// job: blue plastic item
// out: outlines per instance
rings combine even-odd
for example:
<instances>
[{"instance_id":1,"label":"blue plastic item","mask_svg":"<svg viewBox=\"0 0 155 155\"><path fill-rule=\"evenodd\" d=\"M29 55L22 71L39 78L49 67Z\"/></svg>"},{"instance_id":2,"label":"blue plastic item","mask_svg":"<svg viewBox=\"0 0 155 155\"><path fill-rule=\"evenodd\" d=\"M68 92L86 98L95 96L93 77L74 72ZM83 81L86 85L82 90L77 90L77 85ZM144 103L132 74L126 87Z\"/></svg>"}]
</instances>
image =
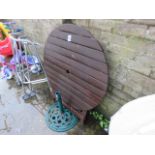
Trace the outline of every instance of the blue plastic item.
<instances>
[{"instance_id":1,"label":"blue plastic item","mask_svg":"<svg viewBox=\"0 0 155 155\"><path fill-rule=\"evenodd\" d=\"M38 61L37 57L29 55L28 54L27 59L25 56L25 62L26 60L29 65L34 65L39 63L39 59Z\"/></svg>"},{"instance_id":2,"label":"blue plastic item","mask_svg":"<svg viewBox=\"0 0 155 155\"><path fill-rule=\"evenodd\" d=\"M46 121L49 128L55 131L60 132L64 132L69 130L73 128L78 122L78 120L76 116L68 109L63 106L60 92L58 90L55 94L56 98L56 102L50 106L46 114Z\"/></svg>"},{"instance_id":3,"label":"blue plastic item","mask_svg":"<svg viewBox=\"0 0 155 155\"><path fill-rule=\"evenodd\" d=\"M12 79L13 75L11 70L9 70L11 69L6 66L3 66L1 69L2 78L1 76L2 79L8 79L6 80Z\"/></svg>"}]
</instances>

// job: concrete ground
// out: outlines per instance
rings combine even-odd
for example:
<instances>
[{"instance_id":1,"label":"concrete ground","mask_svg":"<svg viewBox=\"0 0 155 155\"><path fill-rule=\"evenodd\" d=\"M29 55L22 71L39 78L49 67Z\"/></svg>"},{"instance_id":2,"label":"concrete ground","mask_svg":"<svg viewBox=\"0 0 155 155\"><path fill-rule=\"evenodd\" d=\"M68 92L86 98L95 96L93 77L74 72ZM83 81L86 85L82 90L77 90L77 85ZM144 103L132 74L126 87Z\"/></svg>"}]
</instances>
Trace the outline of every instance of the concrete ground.
<instances>
[{"instance_id":1,"label":"concrete ground","mask_svg":"<svg viewBox=\"0 0 155 155\"><path fill-rule=\"evenodd\" d=\"M38 88L38 93L37 98L35 98L27 103L24 102L22 98L23 93L21 87L17 87L14 80L1 80L0 78L0 134L10 135L19 134L23 134L21 135L28 134L44 134L44 135L48 134L52 135L61 134L66 134L64 133L60 133L54 132L48 128L46 124L44 115L46 110L47 110L49 104L46 104L52 102L51 98L48 96L49 92L47 85L46 88L44 83L44 87L41 86L42 89Z\"/></svg>"},{"instance_id":2,"label":"concrete ground","mask_svg":"<svg viewBox=\"0 0 155 155\"><path fill-rule=\"evenodd\" d=\"M52 100L48 87L46 83L37 85L36 84L35 89L37 92L37 96L34 98L26 102L22 99L23 93L22 88L17 86L15 80L1 80L0 78L0 135L37 135L35 134L44 135L62 135L66 134L73 135L89 135L102 134L106 134L99 126L97 122L91 117L87 117L85 124L78 123L74 128L65 133L55 132L49 129L46 124L45 119L45 113L47 110L49 105L52 101Z\"/></svg>"}]
</instances>

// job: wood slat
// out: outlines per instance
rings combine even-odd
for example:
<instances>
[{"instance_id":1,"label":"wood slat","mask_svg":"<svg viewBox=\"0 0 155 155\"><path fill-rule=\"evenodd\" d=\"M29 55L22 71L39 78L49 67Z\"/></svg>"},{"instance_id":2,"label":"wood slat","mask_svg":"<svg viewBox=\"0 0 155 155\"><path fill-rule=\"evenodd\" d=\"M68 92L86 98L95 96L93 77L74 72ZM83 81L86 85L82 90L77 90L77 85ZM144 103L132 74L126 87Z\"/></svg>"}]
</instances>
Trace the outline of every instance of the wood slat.
<instances>
[{"instance_id":1,"label":"wood slat","mask_svg":"<svg viewBox=\"0 0 155 155\"><path fill-rule=\"evenodd\" d=\"M60 90L63 97L64 98L67 100L66 104L68 104L72 106L72 105L78 109L83 110L91 110L92 108L92 106L88 103L85 102L85 100L84 102L82 98L80 98L67 89L61 85L60 86L59 82L53 80L49 80L49 81L51 84L55 89L56 90Z\"/></svg>"},{"instance_id":2,"label":"wood slat","mask_svg":"<svg viewBox=\"0 0 155 155\"><path fill-rule=\"evenodd\" d=\"M83 36L88 37L92 37L92 36L89 31L87 31L81 28L82 27L77 27L76 25L70 24L63 24L63 25L58 27L59 30L62 31L67 32L69 34L74 34Z\"/></svg>"},{"instance_id":3,"label":"wood slat","mask_svg":"<svg viewBox=\"0 0 155 155\"><path fill-rule=\"evenodd\" d=\"M89 107L90 105L90 110L95 104L96 106L98 101L99 102L101 102L101 97L100 99L96 98L94 98L90 95L92 95L92 93L86 95L84 94L82 89L80 88L76 89L73 84L73 83L68 82L67 78L62 77L64 76L58 76L61 77L58 81L56 75L49 74L48 76L52 79L52 82L59 83L60 86L61 84L61 88L62 87L67 91L65 92L69 91L70 93L70 91L79 98L83 99L83 104L84 102L85 107ZM80 103L72 103L76 105ZM77 109L82 110L84 109L81 109L81 107ZM97 101L97 102L93 102L96 101Z\"/></svg>"},{"instance_id":4,"label":"wood slat","mask_svg":"<svg viewBox=\"0 0 155 155\"><path fill-rule=\"evenodd\" d=\"M89 48L79 45L75 44L71 42L67 42L67 41L56 38L54 38L51 36L49 36L47 43L50 43L56 45L60 47L62 47L69 50L73 51L80 54L91 58L101 62L106 62L103 52L104 51L100 51Z\"/></svg>"},{"instance_id":5,"label":"wood slat","mask_svg":"<svg viewBox=\"0 0 155 155\"><path fill-rule=\"evenodd\" d=\"M96 90L93 86L91 87L92 86L86 83L85 85L80 84L82 85L77 84L80 83L78 82L82 83L82 82L79 78L76 83L76 79L73 75L69 76L71 75L64 75L62 71L61 73L59 70L53 68L53 65L52 67L52 71L50 67L46 67L47 71L48 69L49 75L52 74L53 76L53 73L55 77L59 76L60 79L65 82L69 85L73 86L77 91L80 91L87 96L89 96L90 99L97 100L99 101L101 97L105 92L105 90L101 90L100 97L99 94L95 95L94 91L93 93L94 89ZM88 89L88 87L91 88L93 89ZM79 79L79 82L78 81Z\"/></svg>"},{"instance_id":6,"label":"wood slat","mask_svg":"<svg viewBox=\"0 0 155 155\"><path fill-rule=\"evenodd\" d=\"M64 103L65 108L66 107L71 111L80 119L83 124L84 122L86 117L87 111L82 111L76 110L76 109L72 107L67 105L67 104Z\"/></svg>"},{"instance_id":7,"label":"wood slat","mask_svg":"<svg viewBox=\"0 0 155 155\"><path fill-rule=\"evenodd\" d=\"M61 47L55 45L47 44L46 48L48 48L46 49L52 52L56 52L62 55L74 60L87 66L89 65L89 67L93 68L99 71L103 72L107 71L107 64L104 64L100 62L93 59L88 58L90 57L83 56L79 54L69 50L67 50Z\"/></svg>"},{"instance_id":8,"label":"wood slat","mask_svg":"<svg viewBox=\"0 0 155 155\"><path fill-rule=\"evenodd\" d=\"M106 76L107 73L104 73L96 70L80 63L68 58L63 56L63 55L58 54L54 52L50 53L48 53L47 56L48 57L51 59L55 58L56 59L57 59L65 64L71 65L70 64L72 65L70 66L77 70L81 70L79 71L84 72L89 75L101 81L104 81L102 77ZM107 70L104 71L107 72Z\"/></svg>"},{"instance_id":9,"label":"wood slat","mask_svg":"<svg viewBox=\"0 0 155 155\"><path fill-rule=\"evenodd\" d=\"M102 51L102 49L94 38L87 38L80 36L72 34L71 41L72 42L76 44L88 47L94 49L101 51ZM51 36L64 40L66 40L67 42L68 35L71 35L65 32L62 32L57 29L55 29L51 34Z\"/></svg>"},{"instance_id":10,"label":"wood slat","mask_svg":"<svg viewBox=\"0 0 155 155\"><path fill-rule=\"evenodd\" d=\"M72 72L69 73L69 74L65 72L64 74L64 70L60 68L60 67L53 64L49 64L48 62L46 67L45 67L48 72L50 72L50 70L51 70L59 72L59 74L61 74L66 76L71 80L75 82L73 83L76 83L82 87L89 90L90 91L95 95L101 98L106 90L105 85L101 88L103 89L100 89L96 87L95 86L95 85L91 83L87 83L89 82L83 80L72 74Z\"/></svg>"},{"instance_id":11,"label":"wood slat","mask_svg":"<svg viewBox=\"0 0 155 155\"><path fill-rule=\"evenodd\" d=\"M85 74L85 73L78 70L76 70L69 65L65 64L62 62L56 59L52 59L48 57L44 57L50 61L45 62L47 63L43 65L45 66L43 67L45 67L49 65L54 65L58 67L63 69L63 72L66 72L66 70L69 70L71 74L69 75L73 75L72 74L76 77L82 80L84 80L82 81L88 83L92 85L92 83L95 87L100 89L99 91L103 89L107 86L108 75L106 75L103 77L103 81L105 82L102 82L94 78L87 74Z\"/></svg>"}]
</instances>

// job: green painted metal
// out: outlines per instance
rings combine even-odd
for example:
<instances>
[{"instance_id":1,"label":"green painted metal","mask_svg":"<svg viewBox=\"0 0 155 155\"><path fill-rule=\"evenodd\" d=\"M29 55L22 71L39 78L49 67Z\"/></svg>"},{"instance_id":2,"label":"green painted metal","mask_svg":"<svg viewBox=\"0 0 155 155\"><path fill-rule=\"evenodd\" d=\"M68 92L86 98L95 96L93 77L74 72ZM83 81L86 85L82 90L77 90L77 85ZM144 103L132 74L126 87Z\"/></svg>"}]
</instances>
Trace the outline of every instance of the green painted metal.
<instances>
[{"instance_id":1,"label":"green painted metal","mask_svg":"<svg viewBox=\"0 0 155 155\"><path fill-rule=\"evenodd\" d=\"M64 112L63 108L62 99L60 93L61 92L57 92L55 93L56 99L56 100L60 109L60 112L63 113Z\"/></svg>"},{"instance_id":2,"label":"green painted metal","mask_svg":"<svg viewBox=\"0 0 155 155\"><path fill-rule=\"evenodd\" d=\"M50 106L46 114L46 120L48 127L52 130L59 132L64 132L69 130L73 128L78 122L78 120L76 116L68 109L63 106L60 92L58 90L55 94L56 98L56 102Z\"/></svg>"}]
</instances>

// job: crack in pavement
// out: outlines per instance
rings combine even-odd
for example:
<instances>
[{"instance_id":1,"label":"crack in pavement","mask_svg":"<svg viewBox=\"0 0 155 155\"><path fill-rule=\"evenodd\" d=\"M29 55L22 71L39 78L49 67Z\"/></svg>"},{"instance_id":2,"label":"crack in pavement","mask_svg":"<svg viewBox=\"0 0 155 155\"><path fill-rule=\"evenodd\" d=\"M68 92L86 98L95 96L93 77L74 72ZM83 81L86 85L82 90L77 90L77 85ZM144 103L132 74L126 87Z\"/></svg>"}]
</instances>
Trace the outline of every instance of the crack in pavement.
<instances>
[{"instance_id":1,"label":"crack in pavement","mask_svg":"<svg viewBox=\"0 0 155 155\"><path fill-rule=\"evenodd\" d=\"M5 105L2 100L2 96L0 94L0 105L5 106Z\"/></svg>"},{"instance_id":2,"label":"crack in pavement","mask_svg":"<svg viewBox=\"0 0 155 155\"><path fill-rule=\"evenodd\" d=\"M4 121L4 125L5 127L0 129L0 131L5 131L10 132L12 128L10 127L9 126L7 122L7 117L8 119L7 115L3 114L4 118L5 116Z\"/></svg>"}]
</instances>

